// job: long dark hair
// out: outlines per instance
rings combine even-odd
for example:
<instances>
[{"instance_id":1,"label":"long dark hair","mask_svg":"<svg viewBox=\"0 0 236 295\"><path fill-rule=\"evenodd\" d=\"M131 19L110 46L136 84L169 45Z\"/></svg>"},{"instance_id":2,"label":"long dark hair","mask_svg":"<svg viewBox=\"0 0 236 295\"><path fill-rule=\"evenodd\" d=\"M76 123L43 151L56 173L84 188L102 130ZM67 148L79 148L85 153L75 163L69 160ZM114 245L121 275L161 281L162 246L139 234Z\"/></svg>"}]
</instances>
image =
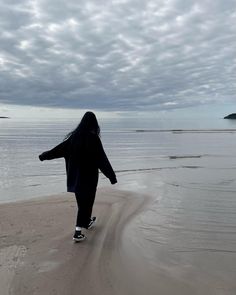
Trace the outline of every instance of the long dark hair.
<instances>
[{"instance_id":1,"label":"long dark hair","mask_svg":"<svg viewBox=\"0 0 236 295\"><path fill-rule=\"evenodd\" d=\"M85 113L78 126L72 131L66 135L64 140L65 140L71 137L77 137L77 135L84 135L91 132L97 134L99 137L100 135L100 127L99 127L97 119L94 113L89 111Z\"/></svg>"}]
</instances>

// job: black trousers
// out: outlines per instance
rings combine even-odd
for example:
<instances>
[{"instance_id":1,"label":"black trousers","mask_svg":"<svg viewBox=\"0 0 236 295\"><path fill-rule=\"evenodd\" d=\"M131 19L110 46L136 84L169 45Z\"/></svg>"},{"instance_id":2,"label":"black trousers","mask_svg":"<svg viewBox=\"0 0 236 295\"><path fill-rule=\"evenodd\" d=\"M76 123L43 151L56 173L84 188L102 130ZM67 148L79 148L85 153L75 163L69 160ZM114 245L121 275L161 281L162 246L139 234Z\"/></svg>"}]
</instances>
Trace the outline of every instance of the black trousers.
<instances>
[{"instance_id":1,"label":"black trousers","mask_svg":"<svg viewBox=\"0 0 236 295\"><path fill-rule=\"evenodd\" d=\"M76 222L76 226L84 228L87 228L88 224L89 224L92 213L93 206L95 198L96 193L96 189L87 191L80 192L76 192L75 195L78 207L77 217Z\"/></svg>"}]
</instances>

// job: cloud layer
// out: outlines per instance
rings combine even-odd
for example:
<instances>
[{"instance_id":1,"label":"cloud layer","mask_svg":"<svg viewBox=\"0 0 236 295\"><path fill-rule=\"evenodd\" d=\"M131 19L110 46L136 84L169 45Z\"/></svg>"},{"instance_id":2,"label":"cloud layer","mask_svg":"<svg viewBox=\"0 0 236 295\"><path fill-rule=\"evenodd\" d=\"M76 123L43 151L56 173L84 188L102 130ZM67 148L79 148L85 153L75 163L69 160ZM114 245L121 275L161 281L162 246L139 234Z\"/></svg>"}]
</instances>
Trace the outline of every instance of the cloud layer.
<instances>
[{"instance_id":1,"label":"cloud layer","mask_svg":"<svg viewBox=\"0 0 236 295\"><path fill-rule=\"evenodd\" d=\"M10 0L6 1L0 0L0 102L26 105L88 108L110 110L138 110L169 109L213 103L234 102L236 90L235 68L236 62L236 36L235 31L236 19L235 0L217 1L152 0L148 1L138 0L83 0L79 1L51 0Z\"/></svg>"}]
</instances>

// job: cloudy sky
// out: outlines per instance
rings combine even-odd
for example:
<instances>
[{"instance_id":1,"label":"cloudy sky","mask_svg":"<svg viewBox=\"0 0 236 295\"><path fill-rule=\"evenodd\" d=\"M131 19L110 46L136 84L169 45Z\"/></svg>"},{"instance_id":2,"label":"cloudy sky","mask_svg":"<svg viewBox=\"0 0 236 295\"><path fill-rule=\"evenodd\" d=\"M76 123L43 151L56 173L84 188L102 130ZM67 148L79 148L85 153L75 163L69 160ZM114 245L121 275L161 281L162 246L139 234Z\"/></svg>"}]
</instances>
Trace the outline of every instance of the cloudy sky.
<instances>
[{"instance_id":1,"label":"cloudy sky","mask_svg":"<svg viewBox=\"0 0 236 295\"><path fill-rule=\"evenodd\" d=\"M44 107L94 109L104 111L144 111L180 109L208 105L236 105L236 0L230 0L145 0L20 0L0 0L0 102L2 107L12 105Z\"/></svg>"}]
</instances>

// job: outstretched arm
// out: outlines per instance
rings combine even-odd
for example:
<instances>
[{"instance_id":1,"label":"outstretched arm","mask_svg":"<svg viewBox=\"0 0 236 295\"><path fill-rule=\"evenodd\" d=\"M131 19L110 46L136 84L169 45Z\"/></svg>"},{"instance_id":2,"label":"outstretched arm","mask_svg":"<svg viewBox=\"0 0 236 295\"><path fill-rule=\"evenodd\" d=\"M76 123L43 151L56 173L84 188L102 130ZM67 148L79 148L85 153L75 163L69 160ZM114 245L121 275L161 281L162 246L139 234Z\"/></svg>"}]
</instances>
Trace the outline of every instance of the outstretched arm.
<instances>
[{"instance_id":1,"label":"outstretched arm","mask_svg":"<svg viewBox=\"0 0 236 295\"><path fill-rule=\"evenodd\" d=\"M66 141L64 141L52 149L48 151L43 152L39 157L40 161L47 160L52 160L52 159L65 157L67 149L68 141L67 139Z\"/></svg>"}]
</instances>

